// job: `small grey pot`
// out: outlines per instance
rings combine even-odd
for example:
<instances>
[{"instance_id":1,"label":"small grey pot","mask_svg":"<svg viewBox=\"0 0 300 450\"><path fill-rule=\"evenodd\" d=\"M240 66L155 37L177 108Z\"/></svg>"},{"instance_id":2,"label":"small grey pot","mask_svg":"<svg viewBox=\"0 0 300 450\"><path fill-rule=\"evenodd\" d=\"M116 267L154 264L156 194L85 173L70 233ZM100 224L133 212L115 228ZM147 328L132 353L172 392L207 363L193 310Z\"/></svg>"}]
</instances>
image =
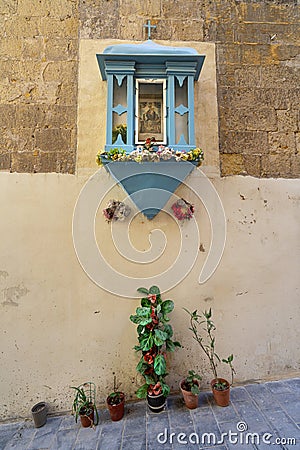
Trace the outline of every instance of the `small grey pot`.
<instances>
[{"instance_id":1,"label":"small grey pot","mask_svg":"<svg viewBox=\"0 0 300 450\"><path fill-rule=\"evenodd\" d=\"M45 402L40 402L38 403L32 407L31 411L34 422L36 428L43 427L41 426L45 425L47 418L47 406Z\"/></svg>"}]
</instances>

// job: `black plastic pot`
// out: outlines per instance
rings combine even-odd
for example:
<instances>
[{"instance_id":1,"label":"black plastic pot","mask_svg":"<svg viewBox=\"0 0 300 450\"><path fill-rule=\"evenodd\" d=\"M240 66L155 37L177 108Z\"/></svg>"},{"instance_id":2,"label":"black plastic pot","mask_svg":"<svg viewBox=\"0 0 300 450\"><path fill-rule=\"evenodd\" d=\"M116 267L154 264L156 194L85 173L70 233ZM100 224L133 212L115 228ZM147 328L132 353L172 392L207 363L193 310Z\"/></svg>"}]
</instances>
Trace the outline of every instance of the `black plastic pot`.
<instances>
[{"instance_id":1,"label":"black plastic pot","mask_svg":"<svg viewBox=\"0 0 300 450\"><path fill-rule=\"evenodd\" d=\"M156 396L147 394L147 398L148 406L151 411L155 413L158 413L164 410L166 402L166 397L162 394Z\"/></svg>"},{"instance_id":2,"label":"black plastic pot","mask_svg":"<svg viewBox=\"0 0 300 450\"><path fill-rule=\"evenodd\" d=\"M38 403L32 407L31 411L34 422L36 428L43 427L41 426L45 425L47 418L47 406L45 402L40 402Z\"/></svg>"}]
</instances>

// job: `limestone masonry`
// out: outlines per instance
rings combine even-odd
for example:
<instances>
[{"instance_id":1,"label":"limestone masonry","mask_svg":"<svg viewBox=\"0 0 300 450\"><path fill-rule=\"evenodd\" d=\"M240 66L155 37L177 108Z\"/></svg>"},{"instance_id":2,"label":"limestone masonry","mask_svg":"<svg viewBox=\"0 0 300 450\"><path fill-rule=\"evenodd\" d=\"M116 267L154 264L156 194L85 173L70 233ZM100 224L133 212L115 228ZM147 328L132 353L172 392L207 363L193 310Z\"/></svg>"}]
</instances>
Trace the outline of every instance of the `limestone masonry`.
<instances>
[{"instance_id":1,"label":"limestone masonry","mask_svg":"<svg viewBox=\"0 0 300 450\"><path fill-rule=\"evenodd\" d=\"M257 177L272 177L295 178L300 175L299 100L299 44L300 40L299 9L297 1L171 0L39 0L5 0L0 3L0 169L15 172L49 172L74 173L76 168L77 125L77 86L80 39L116 39L141 41L146 39L145 22L149 18L157 27L152 34L154 40L216 42L220 162L222 175L248 174Z\"/></svg>"}]
</instances>

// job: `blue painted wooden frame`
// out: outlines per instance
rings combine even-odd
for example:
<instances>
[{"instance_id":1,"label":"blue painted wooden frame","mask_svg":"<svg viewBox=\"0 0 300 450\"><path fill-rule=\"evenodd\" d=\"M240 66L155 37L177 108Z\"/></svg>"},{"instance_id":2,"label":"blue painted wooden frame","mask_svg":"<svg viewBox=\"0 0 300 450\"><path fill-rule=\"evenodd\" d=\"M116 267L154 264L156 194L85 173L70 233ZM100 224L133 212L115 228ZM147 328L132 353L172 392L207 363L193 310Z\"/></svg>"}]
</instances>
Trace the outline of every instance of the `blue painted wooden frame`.
<instances>
[{"instance_id":1,"label":"blue painted wooden frame","mask_svg":"<svg viewBox=\"0 0 300 450\"><path fill-rule=\"evenodd\" d=\"M116 181L122 186L139 209L148 219L153 219L165 205L171 196L180 185L199 163L195 162L184 161L178 162L174 160L164 160L157 162L144 162L138 163L134 161L128 161L124 162L116 161L108 161L103 158L103 163L105 168Z\"/></svg>"},{"instance_id":2,"label":"blue painted wooden frame","mask_svg":"<svg viewBox=\"0 0 300 450\"><path fill-rule=\"evenodd\" d=\"M122 105L127 111L127 140L122 147L127 151L132 151L135 146L134 113L135 97L134 78L165 78L167 82L167 144L173 148L187 151L195 147L194 118L194 81L198 80L204 62L205 56L198 54L196 50L192 48L163 46L149 40L141 44L118 44L106 48L103 53L96 55L102 78L108 81L107 106L107 135L105 149L109 150L117 145L112 144L113 110L113 78L127 77L127 105ZM183 105L186 109L185 113L189 115L188 120L188 143L182 135L176 143L175 102L175 79L179 79L179 85L182 86L183 80L188 77L188 105Z\"/></svg>"},{"instance_id":3,"label":"blue painted wooden frame","mask_svg":"<svg viewBox=\"0 0 300 450\"><path fill-rule=\"evenodd\" d=\"M115 147L121 147L129 154L135 147L135 132L134 128L135 106L135 78L163 79L164 77L167 81L167 93L166 97L167 109L167 145L176 150L186 151L195 148L194 105L194 81L198 80L204 61L205 57L192 48L163 46L149 40L140 44L117 44L106 48L103 53L96 55L102 79L108 81L107 98L107 135L105 148L106 152ZM123 187L133 201L148 219L155 217L178 187L191 172L199 162L194 162L170 160L166 161L137 163L133 161L124 162L116 161L112 162L103 158L104 167ZM112 140L113 114L114 110L118 113L127 112L127 135L125 144L120 135L113 145ZM113 77L116 77L119 87L127 76L126 105L119 105L113 109L114 89ZM188 131L187 141L182 134L176 143L176 125L175 116L177 114L188 114ZM187 94L188 104L176 106L176 88L175 83L177 78L180 89L187 77Z\"/></svg>"}]
</instances>

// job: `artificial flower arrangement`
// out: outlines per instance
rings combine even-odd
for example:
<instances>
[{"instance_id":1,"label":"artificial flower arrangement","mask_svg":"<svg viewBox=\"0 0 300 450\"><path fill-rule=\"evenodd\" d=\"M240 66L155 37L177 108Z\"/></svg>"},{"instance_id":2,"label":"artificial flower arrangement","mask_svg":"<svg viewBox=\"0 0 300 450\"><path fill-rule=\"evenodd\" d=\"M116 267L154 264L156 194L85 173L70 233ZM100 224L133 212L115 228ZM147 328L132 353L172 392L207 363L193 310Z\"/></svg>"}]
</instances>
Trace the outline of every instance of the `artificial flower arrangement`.
<instances>
[{"instance_id":1,"label":"artificial flower arrangement","mask_svg":"<svg viewBox=\"0 0 300 450\"><path fill-rule=\"evenodd\" d=\"M201 165L204 158L204 153L200 148L196 148L186 151L175 150L167 146L161 145L157 145L154 138L148 138L143 145L137 146L132 152L128 153L122 148L114 148L108 151L102 150L98 152L96 161L99 166L103 165L103 161L122 161L120 162L129 161L134 161L139 163L147 161L157 162L161 160L169 160L173 159L177 161L191 161L198 162L198 165Z\"/></svg>"},{"instance_id":2,"label":"artificial flower arrangement","mask_svg":"<svg viewBox=\"0 0 300 450\"><path fill-rule=\"evenodd\" d=\"M107 205L105 209L103 209L103 214L107 221L110 222L114 220L115 221L123 221L130 214L131 210L131 209L127 204L126 206L123 202L116 200L110 200Z\"/></svg>"},{"instance_id":3,"label":"artificial flower arrangement","mask_svg":"<svg viewBox=\"0 0 300 450\"><path fill-rule=\"evenodd\" d=\"M176 201L171 207L176 218L180 221L185 220L185 219L190 220L193 216L195 210L193 205L185 200L186 199L181 198Z\"/></svg>"}]
</instances>

